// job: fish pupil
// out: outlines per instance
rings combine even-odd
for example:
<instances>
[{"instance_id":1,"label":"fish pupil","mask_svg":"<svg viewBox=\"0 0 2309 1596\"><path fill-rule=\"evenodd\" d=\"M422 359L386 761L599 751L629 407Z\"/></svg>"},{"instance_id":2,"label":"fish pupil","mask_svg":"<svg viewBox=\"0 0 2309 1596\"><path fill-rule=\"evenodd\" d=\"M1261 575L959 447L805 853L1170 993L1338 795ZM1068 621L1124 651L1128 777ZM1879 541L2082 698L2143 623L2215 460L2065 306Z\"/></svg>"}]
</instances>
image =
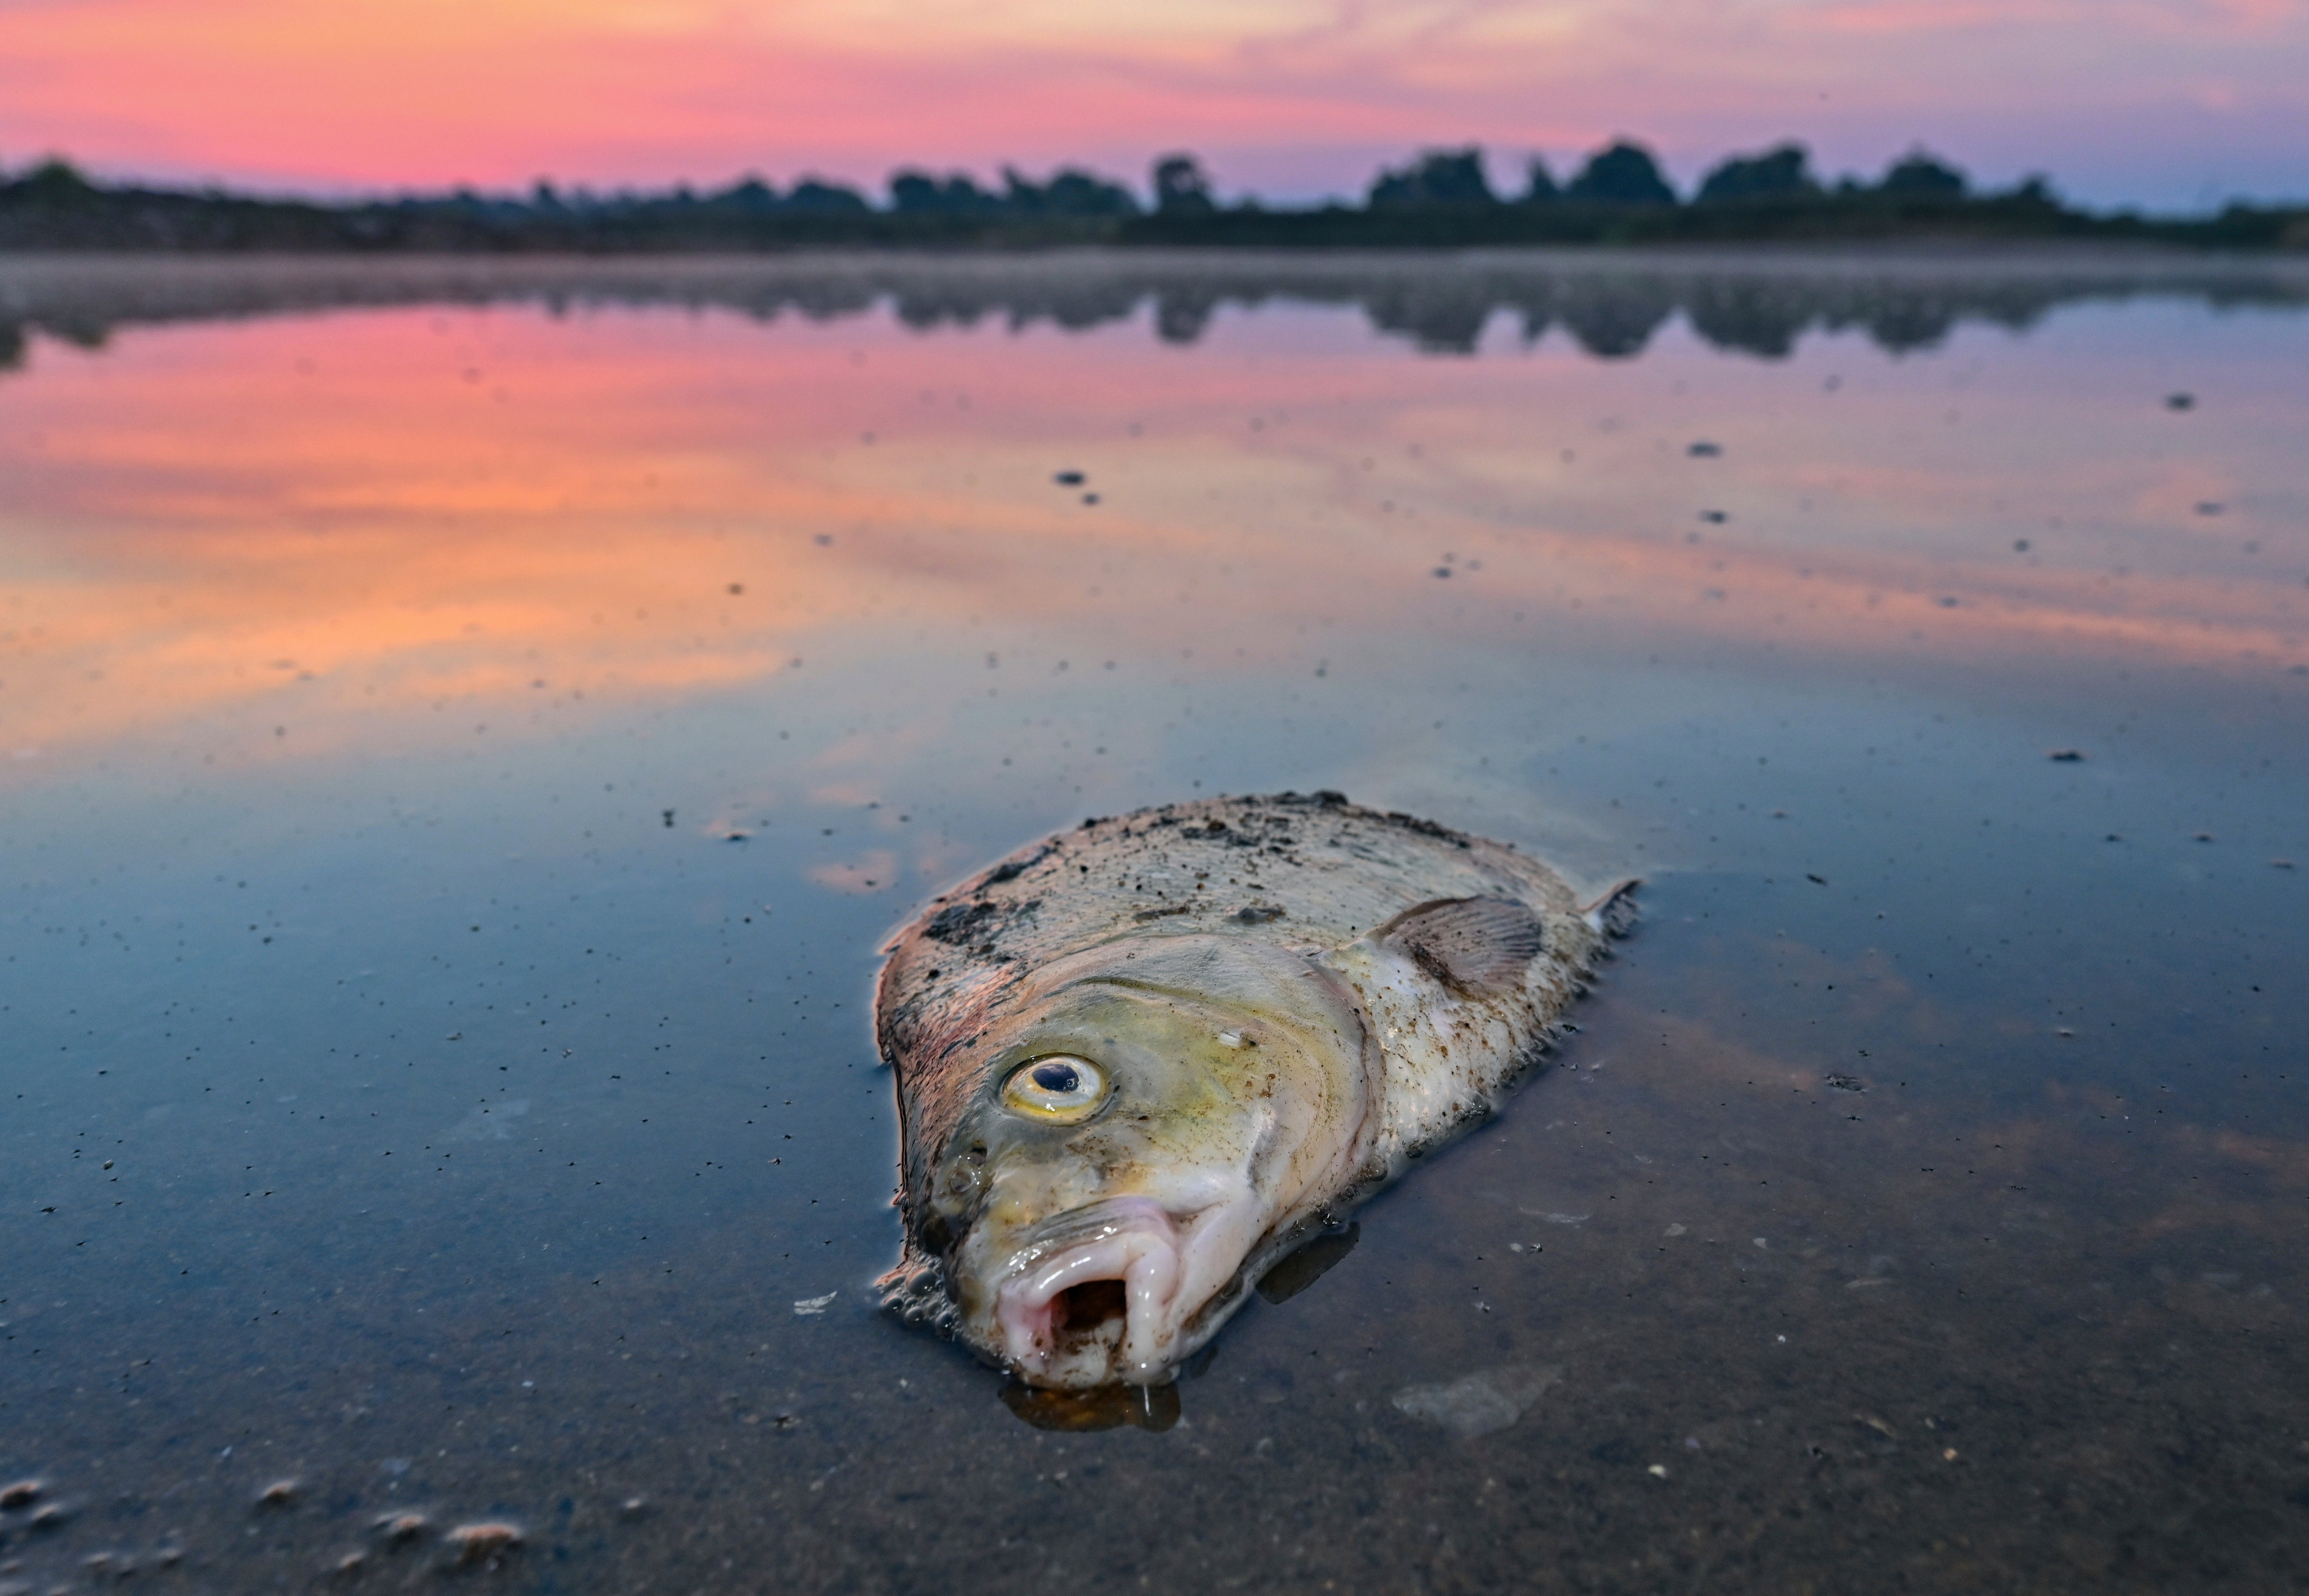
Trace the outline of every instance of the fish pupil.
<instances>
[{"instance_id":1,"label":"fish pupil","mask_svg":"<svg viewBox=\"0 0 2309 1596\"><path fill-rule=\"evenodd\" d=\"M1079 1089L1081 1079L1078 1071L1068 1064L1053 1062L1039 1065L1033 1070L1031 1078L1037 1086L1055 1093L1070 1093Z\"/></svg>"}]
</instances>

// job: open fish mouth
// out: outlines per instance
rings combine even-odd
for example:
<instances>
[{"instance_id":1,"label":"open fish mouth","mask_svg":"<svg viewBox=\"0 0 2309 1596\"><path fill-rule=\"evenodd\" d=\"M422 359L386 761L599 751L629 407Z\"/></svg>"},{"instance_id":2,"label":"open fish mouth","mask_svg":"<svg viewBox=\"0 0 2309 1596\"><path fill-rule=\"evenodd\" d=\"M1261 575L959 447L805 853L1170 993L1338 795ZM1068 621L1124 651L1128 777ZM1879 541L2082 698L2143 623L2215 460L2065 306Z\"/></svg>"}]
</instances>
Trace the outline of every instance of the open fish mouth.
<instances>
[{"instance_id":1,"label":"open fish mouth","mask_svg":"<svg viewBox=\"0 0 2309 1596\"><path fill-rule=\"evenodd\" d=\"M1012 1258L994 1308L1005 1360L1023 1379L1038 1385L1080 1389L1111 1383L1159 1384L1170 1370L1180 1316L1174 1311L1185 1268L1180 1226L1159 1203L1144 1197L1113 1198L1063 1213L1038 1228Z\"/></svg>"}]
</instances>

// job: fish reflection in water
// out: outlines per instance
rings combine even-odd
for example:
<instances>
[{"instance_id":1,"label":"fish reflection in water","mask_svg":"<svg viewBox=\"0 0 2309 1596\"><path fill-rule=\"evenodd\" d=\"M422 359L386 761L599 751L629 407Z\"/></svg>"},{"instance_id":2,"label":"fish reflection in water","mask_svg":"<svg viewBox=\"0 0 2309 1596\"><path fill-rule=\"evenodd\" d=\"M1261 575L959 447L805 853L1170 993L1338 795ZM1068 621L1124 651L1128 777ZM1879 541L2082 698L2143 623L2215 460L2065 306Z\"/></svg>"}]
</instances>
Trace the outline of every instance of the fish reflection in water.
<instances>
[{"instance_id":1,"label":"fish reflection in water","mask_svg":"<svg viewBox=\"0 0 2309 1596\"><path fill-rule=\"evenodd\" d=\"M906 1255L884 1282L887 1302L908 1318L952 1333L1027 1385L1068 1391L1168 1384L1272 1270L1271 1301L1302 1290L1354 1245L1355 1231L1327 1234L1338 1215L1471 1120L1546 1045L1626 907L1624 884L1587 907L1555 871L1510 848L1327 794L1203 800L1096 821L1019 852L928 906L890 945L877 999L878 1036L898 1077Z\"/></svg>"},{"instance_id":2,"label":"fish reflection in water","mask_svg":"<svg viewBox=\"0 0 2309 1596\"><path fill-rule=\"evenodd\" d=\"M1089 1432L1131 1427L1159 1432L1170 1430L1179 1420L1182 1407L1176 1385L1111 1385L1080 1390L1051 1389L1010 1380L1000 1388L1000 1399L1014 1415L1037 1429L1062 1432Z\"/></svg>"}]
</instances>

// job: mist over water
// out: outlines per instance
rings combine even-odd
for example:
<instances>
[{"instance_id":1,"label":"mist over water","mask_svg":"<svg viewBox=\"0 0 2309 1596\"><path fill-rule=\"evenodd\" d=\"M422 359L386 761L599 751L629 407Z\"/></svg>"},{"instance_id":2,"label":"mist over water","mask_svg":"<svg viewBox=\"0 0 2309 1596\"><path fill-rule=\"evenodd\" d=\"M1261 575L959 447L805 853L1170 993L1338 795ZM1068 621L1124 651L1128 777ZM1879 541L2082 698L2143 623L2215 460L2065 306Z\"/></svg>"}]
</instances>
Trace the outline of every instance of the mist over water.
<instances>
[{"instance_id":1,"label":"mist over water","mask_svg":"<svg viewBox=\"0 0 2309 1596\"><path fill-rule=\"evenodd\" d=\"M505 1520L525 1538L476 1576L530 1589L930 1588L956 1579L1276 1589L2268 1588L2309 1520L2303 1352L2309 628L2309 293L2286 266L1886 257L1267 262L0 263L0 840L9 887L0 925L0 1480L42 1482L0 1519L0 1578L42 1591L132 1563L162 1590L302 1588L356 1554L366 1583L430 1583L453 1526ZM868 1027L877 947L922 897L1035 834L1181 795L1323 788L1517 841L1588 882L1644 874L1646 916L1545 1070L1236 1322L1164 1402L1135 1415L1036 1408L958 1351L877 1314L869 1284L895 1255L893 1110Z\"/></svg>"}]
</instances>

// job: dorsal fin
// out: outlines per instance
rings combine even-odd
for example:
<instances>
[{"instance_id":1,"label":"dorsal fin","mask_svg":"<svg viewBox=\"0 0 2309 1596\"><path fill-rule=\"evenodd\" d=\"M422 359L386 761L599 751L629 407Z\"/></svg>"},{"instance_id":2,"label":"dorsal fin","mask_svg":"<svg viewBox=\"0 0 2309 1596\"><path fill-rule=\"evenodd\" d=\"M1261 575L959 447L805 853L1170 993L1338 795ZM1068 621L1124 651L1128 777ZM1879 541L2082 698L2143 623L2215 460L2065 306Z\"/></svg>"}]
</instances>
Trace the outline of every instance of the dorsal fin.
<instances>
[{"instance_id":1,"label":"dorsal fin","mask_svg":"<svg viewBox=\"0 0 2309 1596\"><path fill-rule=\"evenodd\" d=\"M1506 898L1477 897L1429 901L1402 912L1371 934L1371 942L1404 953L1440 984L1462 996L1493 996L1519 988L1529 962L1545 948L1544 929L1538 917L1524 903Z\"/></svg>"},{"instance_id":2,"label":"dorsal fin","mask_svg":"<svg viewBox=\"0 0 2309 1596\"><path fill-rule=\"evenodd\" d=\"M1616 883L1598 895L1596 900L1580 910L1580 913L1592 928L1609 937L1623 938L1631 935L1639 918L1639 911L1633 894L1642 884L1641 878L1629 877Z\"/></svg>"}]
</instances>

